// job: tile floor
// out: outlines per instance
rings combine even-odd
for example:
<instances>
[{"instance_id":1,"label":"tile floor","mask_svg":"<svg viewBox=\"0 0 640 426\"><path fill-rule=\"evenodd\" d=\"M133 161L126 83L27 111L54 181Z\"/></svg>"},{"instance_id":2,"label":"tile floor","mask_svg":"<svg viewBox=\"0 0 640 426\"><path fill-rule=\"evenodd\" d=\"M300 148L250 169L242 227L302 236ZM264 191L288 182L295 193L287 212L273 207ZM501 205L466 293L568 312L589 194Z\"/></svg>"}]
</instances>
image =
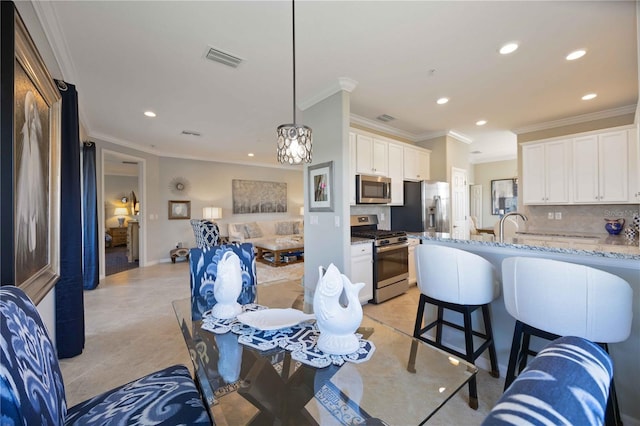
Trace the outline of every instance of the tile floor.
<instances>
[{"instance_id":1,"label":"tile floor","mask_svg":"<svg viewBox=\"0 0 640 426\"><path fill-rule=\"evenodd\" d=\"M189 297L189 282L188 263L180 262L175 264L165 263L123 272L107 277L95 291L85 291L85 310L86 340L84 352L79 356L61 361L61 365L69 406L141 376L176 363L181 363L191 368L191 361L188 354L171 305L172 300ZM479 409L475 412L467 406L468 390L466 386L451 399L428 423L436 425L478 425L502 393L503 379L491 378L486 371L480 370L478 377ZM365 305L364 312L383 321L402 331L411 334L413 328L418 296L417 288L413 287L406 294L379 305ZM262 296L276 299L282 296L269 293L269 286L262 282L258 290ZM295 301L295 292L286 295Z\"/></svg>"}]
</instances>

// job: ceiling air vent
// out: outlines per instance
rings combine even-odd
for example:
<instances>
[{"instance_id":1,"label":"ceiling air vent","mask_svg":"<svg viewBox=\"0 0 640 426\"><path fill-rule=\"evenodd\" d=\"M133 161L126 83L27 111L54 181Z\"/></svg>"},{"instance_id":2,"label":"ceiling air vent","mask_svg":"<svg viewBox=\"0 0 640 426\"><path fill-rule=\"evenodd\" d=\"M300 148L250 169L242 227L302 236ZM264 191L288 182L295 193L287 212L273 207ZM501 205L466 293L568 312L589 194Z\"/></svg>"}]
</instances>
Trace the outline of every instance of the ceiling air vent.
<instances>
[{"instance_id":1,"label":"ceiling air vent","mask_svg":"<svg viewBox=\"0 0 640 426\"><path fill-rule=\"evenodd\" d=\"M135 161L125 161L127 160L121 162L124 164L126 164L135 165L139 163Z\"/></svg>"},{"instance_id":2,"label":"ceiling air vent","mask_svg":"<svg viewBox=\"0 0 640 426\"><path fill-rule=\"evenodd\" d=\"M383 122L387 122L395 120L395 119L396 118L386 114L379 115L381 116L376 117L376 119Z\"/></svg>"},{"instance_id":3,"label":"ceiling air vent","mask_svg":"<svg viewBox=\"0 0 640 426\"><path fill-rule=\"evenodd\" d=\"M212 61L218 62L233 68L237 68L243 60L241 58L234 56L230 54L214 48L210 47L206 54L206 58Z\"/></svg>"},{"instance_id":4,"label":"ceiling air vent","mask_svg":"<svg viewBox=\"0 0 640 426\"><path fill-rule=\"evenodd\" d=\"M196 131L184 130L180 134L192 136L197 136L198 138L202 134Z\"/></svg>"},{"instance_id":5,"label":"ceiling air vent","mask_svg":"<svg viewBox=\"0 0 640 426\"><path fill-rule=\"evenodd\" d=\"M474 150L476 151L472 151L469 153L474 154L481 154L482 152L478 150Z\"/></svg>"}]
</instances>

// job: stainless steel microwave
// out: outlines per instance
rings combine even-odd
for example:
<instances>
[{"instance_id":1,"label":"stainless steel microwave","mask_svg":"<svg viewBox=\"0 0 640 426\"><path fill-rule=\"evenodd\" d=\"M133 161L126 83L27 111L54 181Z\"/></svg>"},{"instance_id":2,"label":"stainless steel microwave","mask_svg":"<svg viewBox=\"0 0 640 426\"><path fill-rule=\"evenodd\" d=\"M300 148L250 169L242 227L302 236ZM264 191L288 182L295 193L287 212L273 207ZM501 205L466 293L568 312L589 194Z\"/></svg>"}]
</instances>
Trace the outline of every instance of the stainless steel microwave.
<instances>
[{"instance_id":1,"label":"stainless steel microwave","mask_svg":"<svg viewBox=\"0 0 640 426\"><path fill-rule=\"evenodd\" d=\"M391 202L391 179L387 177L363 175L356 175L356 204L386 204Z\"/></svg>"}]
</instances>

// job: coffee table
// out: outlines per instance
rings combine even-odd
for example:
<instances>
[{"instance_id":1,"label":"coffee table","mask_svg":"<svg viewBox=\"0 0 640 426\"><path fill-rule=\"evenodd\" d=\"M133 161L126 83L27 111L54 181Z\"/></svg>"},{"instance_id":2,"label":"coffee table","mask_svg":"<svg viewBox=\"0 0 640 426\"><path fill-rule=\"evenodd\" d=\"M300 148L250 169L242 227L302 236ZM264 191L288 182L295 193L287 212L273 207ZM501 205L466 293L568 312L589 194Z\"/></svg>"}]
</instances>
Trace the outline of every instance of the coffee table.
<instances>
[{"instance_id":1,"label":"coffee table","mask_svg":"<svg viewBox=\"0 0 640 426\"><path fill-rule=\"evenodd\" d=\"M256 260L260 262L274 267L278 267L299 262L303 262L304 242L302 238L296 237L282 237L284 238L267 239L261 240L254 243L256 250Z\"/></svg>"},{"instance_id":2,"label":"coffee table","mask_svg":"<svg viewBox=\"0 0 640 426\"><path fill-rule=\"evenodd\" d=\"M214 334L201 328L201 321L191 321L190 298L172 302L193 362L196 376L215 423L232 425L255 424L314 425L347 423L357 415L367 419L367 424L417 425L425 422L478 372L475 366L428 345L365 315L359 332L376 346L374 354L368 361L358 364L348 362L341 366L334 365L319 369L293 361L288 351L278 348L263 352L234 342L233 336ZM232 352L237 358L239 349L241 361L238 380L228 383L224 377L229 370L227 354Z\"/></svg>"}]
</instances>

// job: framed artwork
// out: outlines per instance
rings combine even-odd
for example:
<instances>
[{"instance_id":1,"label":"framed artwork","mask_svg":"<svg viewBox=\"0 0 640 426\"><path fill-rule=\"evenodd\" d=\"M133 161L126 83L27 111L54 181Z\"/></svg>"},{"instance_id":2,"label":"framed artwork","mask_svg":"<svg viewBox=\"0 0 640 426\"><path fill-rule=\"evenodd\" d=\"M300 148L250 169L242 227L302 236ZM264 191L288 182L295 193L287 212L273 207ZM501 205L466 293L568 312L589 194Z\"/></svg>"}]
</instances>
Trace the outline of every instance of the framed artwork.
<instances>
[{"instance_id":1,"label":"framed artwork","mask_svg":"<svg viewBox=\"0 0 640 426\"><path fill-rule=\"evenodd\" d=\"M309 200L308 207L310 212L334 212L333 191L333 161L331 161L308 167Z\"/></svg>"},{"instance_id":2,"label":"framed artwork","mask_svg":"<svg viewBox=\"0 0 640 426\"><path fill-rule=\"evenodd\" d=\"M518 183L517 178L510 178L512 179L491 180L491 195L492 215L502 215L517 210L517 205Z\"/></svg>"},{"instance_id":3,"label":"framed artwork","mask_svg":"<svg viewBox=\"0 0 640 426\"><path fill-rule=\"evenodd\" d=\"M258 213L287 213L287 184L282 182L277 182L246 180L232 179L232 192L233 214Z\"/></svg>"},{"instance_id":4,"label":"framed artwork","mask_svg":"<svg viewBox=\"0 0 640 426\"><path fill-rule=\"evenodd\" d=\"M2 232L0 255L0 283L11 284L21 287L36 304L46 295L59 279L59 233L60 183L59 179L60 163L60 137L61 98L59 92L12 2L1 2L0 23L2 30L2 40L0 54L0 84L3 90L0 107L1 148L0 163L3 202L0 208L0 228Z\"/></svg>"},{"instance_id":5,"label":"framed artwork","mask_svg":"<svg viewBox=\"0 0 640 426\"><path fill-rule=\"evenodd\" d=\"M173 220L190 219L190 212L191 208L190 201L170 200L168 203L168 219Z\"/></svg>"}]
</instances>

